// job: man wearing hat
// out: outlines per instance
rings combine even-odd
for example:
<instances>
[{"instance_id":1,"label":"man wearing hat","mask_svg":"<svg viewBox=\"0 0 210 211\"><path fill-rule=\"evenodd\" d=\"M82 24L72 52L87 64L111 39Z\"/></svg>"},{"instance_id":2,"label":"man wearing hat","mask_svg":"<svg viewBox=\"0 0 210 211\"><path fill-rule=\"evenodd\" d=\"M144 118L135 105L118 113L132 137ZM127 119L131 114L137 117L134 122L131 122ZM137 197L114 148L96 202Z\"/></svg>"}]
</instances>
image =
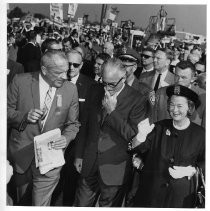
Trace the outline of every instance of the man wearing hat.
<instances>
[{"instance_id":1,"label":"man wearing hat","mask_svg":"<svg viewBox=\"0 0 210 211\"><path fill-rule=\"evenodd\" d=\"M146 83L140 82L139 81L134 74L137 68L137 65L139 61L140 57L138 53L134 50L130 48L128 48L126 52L126 53L120 55L119 58L123 63L124 66L126 70L126 83L130 86L137 90L141 95L138 97L145 96L146 96L145 108L147 112L148 117L150 117L150 122L154 122L152 120L152 116L151 114L154 104L151 99L151 92L153 91Z\"/></svg>"},{"instance_id":2,"label":"man wearing hat","mask_svg":"<svg viewBox=\"0 0 210 211\"><path fill-rule=\"evenodd\" d=\"M195 74L195 68L193 64L191 62L187 61L181 61L176 65L174 79L176 84L181 85L187 87L197 93L201 102L201 104L198 108L193 114L190 119L193 122L204 127L205 127L205 113L206 95L205 90L202 89L197 86L193 85L194 78ZM155 122L158 121L165 119L169 119L171 117L170 116L167 110L167 102L168 98L166 94L166 87L161 87L156 93L155 101L154 114L153 118Z\"/></svg>"}]
</instances>

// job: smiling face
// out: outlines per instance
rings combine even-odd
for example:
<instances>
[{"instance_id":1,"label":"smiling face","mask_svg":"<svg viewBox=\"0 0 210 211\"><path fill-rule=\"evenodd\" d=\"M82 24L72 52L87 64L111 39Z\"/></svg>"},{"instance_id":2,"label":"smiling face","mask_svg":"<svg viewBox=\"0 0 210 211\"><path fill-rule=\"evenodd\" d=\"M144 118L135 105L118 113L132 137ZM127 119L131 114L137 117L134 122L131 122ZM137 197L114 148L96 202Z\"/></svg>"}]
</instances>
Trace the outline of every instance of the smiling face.
<instances>
[{"instance_id":1,"label":"smiling face","mask_svg":"<svg viewBox=\"0 0 210 211\"><path fill-rule=\"evenodd\" d=\"M169 103L169 113L172 119L176 122L183 122L187 117L187 113L189 109L188 102L187 98L183 97L184 96L179 96L173 95L170 100Z\"/></svg>"}]
</instances>

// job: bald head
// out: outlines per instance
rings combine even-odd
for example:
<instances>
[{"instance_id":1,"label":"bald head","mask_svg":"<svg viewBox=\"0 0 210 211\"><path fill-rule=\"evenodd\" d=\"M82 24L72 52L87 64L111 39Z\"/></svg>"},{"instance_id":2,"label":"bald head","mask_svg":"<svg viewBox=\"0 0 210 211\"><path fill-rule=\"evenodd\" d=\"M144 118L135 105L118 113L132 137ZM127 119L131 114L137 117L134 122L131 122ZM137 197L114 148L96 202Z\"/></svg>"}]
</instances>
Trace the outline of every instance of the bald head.
<instances>
[{"instance_id":1,"label":"bald head","mask_svg":"<svg viewBox=\"0 0 210 211\"><path fill-rule=\"evenodd\" d=\"M66 53L67 58L72 55L76 55L77 56L79 60L82 60L80 61L81 63L83 58L81 53L79 53L81 52L75 49L74 49L72 50L71 50L67 52Z\"/></svg>"},{"instance_id":2,"label":"bald head","mask_svg":"<svg viewBox=\"0 0 210 211\"><path fill-rule=\"evenodd\" d=\"M112 58L114 51L114 46L111 42L107 42L104 44L103 51L103 52L109 54Z\"/></svg>"},{"instance_id":3,"label":"bald head","mask_svg":"<svg viewBox=\"0 0 210 211\"><path fill-rule=\"evenodd\" d=\"M73 49L77 51L82 55L82 58L84 58L84 52L82 48L78 46Z\"/></svg>"},{"instance_id":4,"label":"bald head","mask_svg":"<svg viewBox=\"0 0 210 211\"><path fill-rule=\"evenodd\" d=\"M123 64L121 60L116 58L112 58L108 60L106 60L108 61L104 63L102 67L102 75L105 74L111 75L115 75L116 74L120 76L124 76L126 72L126 69L125 69Z\"/></svg>"},{"instance_id":5,"label":"bald head","mask_svg":"<svg viewBox=\"0 0 210 211\"><path fill-rule=\"evenodd\" d=\"M42 56L41 61L41 66L47 67L52 66L59 66L63 65L68 64L68 61L66 56L64 52L58 51L48 51Z\"/></svg>"},{"instance_id":6,"label":"bald head","mask_svg":"<svg viewBox=\"0 0 210 211\"><path fill-rule=\"evenodd\" d=\"M68 61L64 52L58 51L48 51L42 56L41 61L41 74L43 78L49 85L49 86L58 88L61 87L67 78L67 73L69 65L68 66Z\"/></svg>"}]
</instances>

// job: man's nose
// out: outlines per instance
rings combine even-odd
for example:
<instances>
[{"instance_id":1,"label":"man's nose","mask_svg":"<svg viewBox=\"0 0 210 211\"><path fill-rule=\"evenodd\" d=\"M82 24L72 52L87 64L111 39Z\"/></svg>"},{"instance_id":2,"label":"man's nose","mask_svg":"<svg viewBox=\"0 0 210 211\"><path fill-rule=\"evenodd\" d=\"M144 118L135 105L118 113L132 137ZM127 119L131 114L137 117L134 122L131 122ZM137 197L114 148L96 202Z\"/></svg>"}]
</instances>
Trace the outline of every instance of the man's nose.
<instances>
[{"instance_id":1,"label":"man's nose","mask_svg":"<svg viewBox=\"0 0 210 211\"><path fill-rule=\"evenodd\" d=\"M67 72L63 72L60 77L65 80L67 79Z\"/></svg>"}]
</instances>

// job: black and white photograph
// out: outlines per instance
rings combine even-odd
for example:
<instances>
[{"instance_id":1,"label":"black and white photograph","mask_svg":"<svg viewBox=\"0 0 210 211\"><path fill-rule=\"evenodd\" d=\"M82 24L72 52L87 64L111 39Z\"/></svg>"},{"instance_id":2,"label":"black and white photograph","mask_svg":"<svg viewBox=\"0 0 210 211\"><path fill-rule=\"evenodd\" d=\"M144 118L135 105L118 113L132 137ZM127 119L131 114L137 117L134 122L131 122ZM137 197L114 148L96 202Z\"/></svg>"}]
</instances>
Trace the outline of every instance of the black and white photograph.
<instances>
[{"instance_id":1,"label":"black and white photograph","mask_svg":"<svg viewBox=\"0 0 210 211\"><path fill-rule=\"evenodd\" d=\"M34 207L59 209L66 208L90 207L139 208L203 208L208 209L208 191L205 187L208 182L208 154L206 143L208 132L208 116L206 96L207 42L207 1L172 1L144 2L106 1L95 2L55 1L45 2L14 2L3 1L0 8L1 42L0 107L1 125L0 174L0 210L8 210Z\"/></svg>"}]
</instances>

